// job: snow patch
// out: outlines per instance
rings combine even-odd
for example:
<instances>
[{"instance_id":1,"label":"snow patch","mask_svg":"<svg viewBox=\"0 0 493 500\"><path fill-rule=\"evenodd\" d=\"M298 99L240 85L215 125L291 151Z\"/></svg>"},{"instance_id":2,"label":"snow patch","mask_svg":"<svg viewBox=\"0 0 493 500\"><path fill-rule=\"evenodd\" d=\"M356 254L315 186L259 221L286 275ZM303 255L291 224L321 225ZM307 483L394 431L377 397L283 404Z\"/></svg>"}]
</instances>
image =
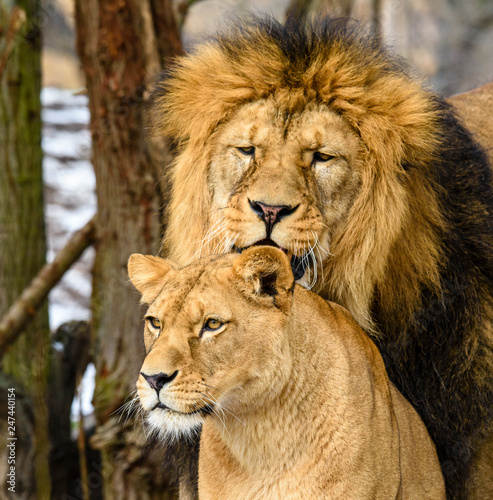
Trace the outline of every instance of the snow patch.
<instances>
[{"instance_id":1,"label":"snow patch","mask_svg":"<svg viewBox=\"0 0 493 500\"><path fill-rule=\"evenodd\" d=\"M87 96L77 95L70 91L53 88L44 88L41 93L43 128L42 134L43 162L43 177L45 188L45 216L48 244L47 259L50 263L75 231L83 227L96 212L97 206L95 190L96 180L90 159L91 149L91 137L88 128L90 117ZM92 278L91 274L95 251L91 246L63 277L56 287L49 294L50 329L54 330L64 323L73 320L91 320L90 301L92 285ZM79 414L90 415L94 410L91 403L94 391L96 369L91 363L87 369L79 387L79 393L72 404L72 420L79 420Z\"/></svg>"}]
</instances>

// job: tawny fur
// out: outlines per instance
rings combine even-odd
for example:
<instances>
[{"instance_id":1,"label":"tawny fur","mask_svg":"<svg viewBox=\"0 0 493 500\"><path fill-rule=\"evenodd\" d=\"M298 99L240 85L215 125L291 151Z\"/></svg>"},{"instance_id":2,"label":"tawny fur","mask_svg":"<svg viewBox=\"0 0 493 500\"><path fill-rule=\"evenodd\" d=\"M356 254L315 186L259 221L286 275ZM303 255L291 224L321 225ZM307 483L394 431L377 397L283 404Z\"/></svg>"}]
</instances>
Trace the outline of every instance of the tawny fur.
<instances>
[{"instance_id":1,"label":"tawny fur","mask_svg":"<svg viewBox=\"0 0 493 500\"><path fill-rule=\"evenodd\" d=\"M470 91L452 96L449 101L457 110L459 115L463 120L468 129L473 133L475 138L484 148L490 159L490 164L493 157L493 81L488 83Z\"/></svg>"},{"instance_id":2,"label":"tawny fur","mask_svg":"<svg viewBox=\"0 0 493 500\"><path fill-rule=\"evenodd\" d=\"M266 227L251 209L250 201L299 207L275 226L270 239L293 254L311 261L302 282L324 297L344 305L363 328L372 335L383 356L389 376L422 417L436 445L450 499L474 498L467 493L492 480L487 474L474 472L493 469L492 460L480 463L479 450L492 443L493 399L493 182L487 156L460 123L450 106L415 79L400 60L389 54L376 38L348 20L328 20L314 27L283 26L269 20L234 28L181 59L163 80L155 99L156 132L167 134L177 143L177 157L169 172L172 189L163 252L181 265L208 253L219 253L249 246L266 237ZM316 152L328 155L328 161L317 161ZM244 150L255 146L255 155L245 156Z\"/></svg>"},{"instance_id":3,"label":"tawny fur","mask_svg":"<svg viewBox=\"0 0 493 500\"><path fill-rule=\"evenodd\" d=\"M138 383L139 396L153 426L163 433L186 434L195 427L197 417L203 420L199 464L199 500L332 499L396 499L437 500L445 498L445 488L435 448L419 416L388 380L382 359L376 347L345 310L294 284L289 261L281 251L266 246L246 250L242 255L198 262L185 269L175 270L163 259L160 272L148 257L133 255L129 267L131 280L151 303L147 314L159 320L163 326L156 337L146 336L147 356L140 372L147 375L178 373L157 392L141 376ZM203 331L209 317L225 323L216 331ZM196 411L212 402L216 410L208 417ZM161 279L162 289L156 293L156 277ZM172 409L154 408L158 401Z\"/></svg>"}]
</instances>

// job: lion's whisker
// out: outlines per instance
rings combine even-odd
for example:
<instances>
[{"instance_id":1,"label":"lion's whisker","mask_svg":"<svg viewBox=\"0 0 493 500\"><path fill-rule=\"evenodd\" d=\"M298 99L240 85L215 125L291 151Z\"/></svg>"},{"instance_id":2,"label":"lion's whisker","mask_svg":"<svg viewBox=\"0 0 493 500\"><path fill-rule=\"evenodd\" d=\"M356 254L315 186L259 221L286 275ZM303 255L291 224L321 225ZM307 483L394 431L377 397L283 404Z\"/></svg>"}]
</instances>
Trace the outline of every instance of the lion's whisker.
<instances>
[{"instance_id":1,"label":"lion's whisker","mask_svg":"<svg viewBox=\"0 0 493 500\"><path fill-rule=\"evenodd\" d=\"M209 248L210 244L214 239L220 237L221 233L225 231L226 225L224 222L219 228L217 232L209 238L207 242L202 246L201 250L206 247ZM207 253L210 254L215 252L215 251L227 235L226 231L217 244L212 252L208 251Z\"/></svg>"},{"instance_id":2,"label":"lion's whisker","mask_svg":"<svg viewBox=\"0 0 493 500\"><path fill-rule=\"evenodd\" d=\"M207 232L203 239L196 242L197 243L201 243L198 249L187 262L186 264L188 264L197 258L201 258L202 251L205 247L209 245L210 241L218 234L223 230L226 224L223 219L219 219ZM218 223L219 227L215 227Z\"/></svg>"},{"instance_id":3,"label":"lion's whisker","mask_svg":"<svg viewBox=\"0 0 493 500\"><path fill-rule=\"evenodd\" d=\"M316 283L317 279L318 269L318 264L314 253L313 248L311 248L310 253L311 258L313 263L313 279L310 285L310 289L314 287Z\"/></svg>"},{"instance_id":4,"label":"lion's whisker","mask_svg":"<svg viewBox=\"0 0 493 500\"><path fill-rule=\"evenodd\" d=\"M221 253L216 250L220 249L223 244L223 242L228 236L228 232L226 231L214 248L212 252L211 252L212 254Z\"/></svg>"},{"instance_id":5,"label":"lion's whisker","mask_svg":"<svg viewBox=\"0 0 493 500\"><path fill-rule=\"evenodd\" d=\"M212 215L219 211L225 210L229 207L226 206L224 207L220 207L213 209L209 211L209 215Z\"/></svg>"},{"instance_id":6,"label":"lion's whisker","mask_svg":"<svg viewBox=\"0 0 493 500\"><path fill-rule=\"evenodd\" d=\"M188 262L188 263L195 259L198 256L199 259L202 255L203 248L209 247L212 240L218 237L225 228L226 224L224 220L220 220L221 224L217 227L209 235L209 231L207 232L205 237L203 238L202 243L200 247Z\"/></svg>"},{"instance_id":7,"label":"lion's whisker","mask_svg":"<svg viewBox=\"0 0 493 500\"><path fill-rule=\"evenodd\" d=\"M226 253L228 246L232 238L228 231L227 236L224 241L220 252L218 253Z\"/></svg>"},{"instance_id":8,"label":"lion's whisker","mask_svg":"<svg viewBox=\"0 0 493 500\"><path fill-rule=\"evenodd\" d=\"M228 241L227 242L224 247L222 253L226 253L230 252L233 247L236 240L232 234L231 234Z\"/></svg>"},{"instance_id":9,"label":"lion's whisker","mask_svg":"<svg viewBox=\"0 0 493 500\"><path fill-rule=\"evenodd\" d=\"M207 233L205 237L203 238L202 243L198 252L200 258L203 249L209 245L209 243L223 231L226 225L226 221L223 219L219 219Z\"/></svg>"},{"instance_id":10,"label":"lion's whisker","mask_svg":"<svg viewBox=\"0 0 493 500\"><path fill-rule=\"evenodd\" d=\"M203 238L200 240L195 241L195 243L199 243L203 242L211 235L216 233L218 228L216 226L220 225L221 223L225 222L224 219L220 218L208 229L208 230Z\"/></svg>"},{"instance_id":11,"label":"lion's whisker","mask_svg":"<svg viewBox=\"0 0 493 500\"><path fill-rule=\"evenodd\" d=\"M320 244L318 244L316 248L316 249L318 253L320 263L321 277L322 282L324 282L324 268L322 256L320 252Z\"/></svg>"},{"instance_id":12,"label":"lion's whisker","mask_svg":"<svg viewBox=\"0 0 493 500\"><path fill-rule=\"evenodd\" d=\"M309 245L310 249L308 255L309 259L311 259L312 263L313 273L313 277L309 287L309 289L313 288L315 285L317 280L318 268L318 263L314 252L314 248L318 241L318 238L315 232L315 241L313 245ZM313 236L313 232L312 230L312 234ZM307 235L308 237L308 233L307 231Z\"/></svg>"},{"instance_id":13,"label":"lion's whisker","mask_svg":"<svg viewBox=\"0 0 493 500\"><path fill-rule=\"evenodd\" d=\"M329 255L332 256L333 254L329 253L331 252L323 248L318 236L317 234L316 239L316 244L313 246L318 246L318 247L325 255Z\"/></svg>"}]
</instances>

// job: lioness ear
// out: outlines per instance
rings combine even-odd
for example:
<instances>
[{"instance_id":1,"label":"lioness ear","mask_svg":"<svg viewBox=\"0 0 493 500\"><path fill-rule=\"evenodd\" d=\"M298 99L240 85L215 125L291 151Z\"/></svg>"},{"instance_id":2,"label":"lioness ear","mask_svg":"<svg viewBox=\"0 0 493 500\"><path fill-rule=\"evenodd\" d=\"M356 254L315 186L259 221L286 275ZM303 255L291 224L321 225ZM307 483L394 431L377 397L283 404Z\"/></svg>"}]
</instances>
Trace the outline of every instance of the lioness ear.
<instances>
[{"instance_id":1,"label":"lioness ear","mask_svg":"<svg viewBox=\"0 0 493 500\"><path fill-rule=\"evenodd\" d=\"M235 275L241 279L243 291L259 299L267 298L269 302L277 306L284 306L288 297L294 286L294 279L289 260L287 256L280 250L270 246L259 246L249 248L242 253L233 263L233 271Z\"/></svg>"},{"instance_id":2,"label":"lioness ear","mask_svg":"<svg viewBox=\"0 0 493 500\"><path fill-rule=\"evenodd\" d=\"M130 280L135 287L142 295L142 302L148 304L152 303L157 297L163 286L162 281L164 277L170 270L175 269L175 265L171 261L150 255L132 254L129 259L128 264L128 272Z\"/></svg>"}]
</instances>

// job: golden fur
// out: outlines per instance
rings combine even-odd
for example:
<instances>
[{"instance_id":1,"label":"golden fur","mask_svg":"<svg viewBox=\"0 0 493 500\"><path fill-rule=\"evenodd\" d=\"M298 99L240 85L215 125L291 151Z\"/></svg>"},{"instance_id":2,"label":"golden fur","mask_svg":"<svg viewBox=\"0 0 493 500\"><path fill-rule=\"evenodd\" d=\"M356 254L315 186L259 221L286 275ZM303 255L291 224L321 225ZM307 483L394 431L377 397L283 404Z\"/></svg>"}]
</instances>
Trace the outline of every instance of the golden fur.
<instances>
[{"instance_id":1,"label":"golden fur","mask_svg":"<svg viewBox=\"0 0 493 500\"><path fill-rule=\"evenodd\" d=\"M435 442L444 473L449 499L466 499L471 469L490 470L493 464L477 465L478 453L493 433L493 179L486 155L461 124L448 104L414 78L400 60L387 52L375 38L347 20L329 19L314 27L283 26L269 20L234 28L180 59L163 80L153 102L157 133L169 135L176 146L176 158L168 172L171 188L163 253L181 265L204 255L240 250L262 242L287 249L295 266L306 272L300 282L326 298L342 304L377 343L391 379L418 411ZM259 214L258 202L284 211L284 217L269 229ZM484 484L481 474L472 480Z\"/></svg>"},{"instance_id":2,"label":"golden fur","mask_svg":"<svg viewBox=\"0 0 493 500\"><path fill-rule=\"evenodd\" d=\"M147 354L141 372L146 375L178 373L174 378L155 391L141 374L137 383L139 396L152 428L165 435L193 432L199 420L203 421L199 465L199 500L359 498L437 500L445 498L444 484L434 446L417 414L389 381L379 351L345 310L294 284L289 261L282 251L269 247L256 247L245 251L243 255L204 259L179 271L171 262L135 254L129 260L129 276L149 304L145 337ZM209 317L220 325L212 331L207 329ZM163 327L155 330L148 317L156 318ZM169 409L155 408L159 401ZM204 414L200 410L212 404Z\"/></svg>"}]
</instances>

